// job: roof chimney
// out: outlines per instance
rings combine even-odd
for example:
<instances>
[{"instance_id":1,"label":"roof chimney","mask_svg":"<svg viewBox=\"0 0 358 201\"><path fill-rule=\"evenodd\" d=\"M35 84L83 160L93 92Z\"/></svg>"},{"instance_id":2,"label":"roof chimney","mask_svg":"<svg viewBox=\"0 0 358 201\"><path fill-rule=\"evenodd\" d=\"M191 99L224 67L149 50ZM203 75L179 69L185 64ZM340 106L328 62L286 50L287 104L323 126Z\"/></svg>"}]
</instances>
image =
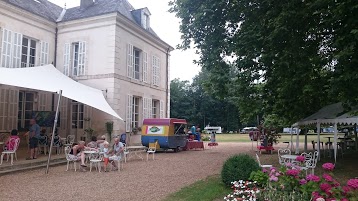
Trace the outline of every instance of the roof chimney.
<instances>
[{"instance_id":1,"label":"roof chimney","mask_svg":"<svg viewBox=\"0 0 358 201\"><path fill-rule=\"evenodd\" d=\"M81 0L80 4L80 8L86 8L94 4L95 0Z\"/></svg>"}]
</instances>

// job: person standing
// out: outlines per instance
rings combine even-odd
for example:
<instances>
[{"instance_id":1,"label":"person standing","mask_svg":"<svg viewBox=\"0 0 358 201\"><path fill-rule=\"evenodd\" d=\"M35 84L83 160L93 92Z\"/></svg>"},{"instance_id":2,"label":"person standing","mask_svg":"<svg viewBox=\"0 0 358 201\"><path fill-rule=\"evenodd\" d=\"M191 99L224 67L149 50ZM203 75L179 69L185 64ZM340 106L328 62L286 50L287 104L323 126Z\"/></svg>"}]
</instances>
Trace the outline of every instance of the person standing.
<instances>
[{"instance_id":1,"label":"person standing","mask_svg":"<svg viewBox=\"0 0 358 201\"><path fill-rule=\"evenodd\" d=\"M37 124L35 119L31 119L30 122L31 128L30 126L29 135L29 143L30 153L30 157L25 160L37 159L37 154L38 140L40 136L40 126Z\"/></svg>"}]
</instances>

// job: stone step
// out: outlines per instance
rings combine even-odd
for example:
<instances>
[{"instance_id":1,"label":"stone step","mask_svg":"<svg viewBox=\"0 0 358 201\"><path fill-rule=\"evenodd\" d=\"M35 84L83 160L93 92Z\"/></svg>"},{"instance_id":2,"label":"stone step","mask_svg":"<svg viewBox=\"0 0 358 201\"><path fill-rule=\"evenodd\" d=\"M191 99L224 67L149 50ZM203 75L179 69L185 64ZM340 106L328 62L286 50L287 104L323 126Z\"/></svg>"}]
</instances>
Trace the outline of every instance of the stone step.
<instances>
[{"instance_id":1,"label":"stone step","mask_svg":"<svg viewBox=\"0 0 358 201\"><path fill-rule=\"evenodd\" d=\"M28 170L32 170L41 168L45 168L47 165L47 160L43 160L39 161L33 161L35 162L29 161L28 163L16 164L14 161L14 165L10 166L0 166L0 176L3 175L11 173L22 172ZM67 161L64 156L63 158L61 157L62 158L51 159L50 164L50 166L54 166L66 164L67 162Z\"/></svg>"}]
</instances>

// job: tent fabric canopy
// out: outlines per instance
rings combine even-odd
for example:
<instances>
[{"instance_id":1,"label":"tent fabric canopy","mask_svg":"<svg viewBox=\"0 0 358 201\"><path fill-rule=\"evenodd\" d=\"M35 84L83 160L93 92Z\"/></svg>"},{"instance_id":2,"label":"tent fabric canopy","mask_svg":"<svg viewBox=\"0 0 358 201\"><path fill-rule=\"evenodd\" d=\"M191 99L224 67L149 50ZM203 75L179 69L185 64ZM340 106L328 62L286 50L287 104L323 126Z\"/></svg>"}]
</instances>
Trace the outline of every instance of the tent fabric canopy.
<instances>
[{"instance_id":1,"label":"tent fabric canopy","mask_svg":"<svg viewBox=\"0 0 358 201\"><path fill-rule=\"evenodd\" d=\"M343 125L350 124L358 124L358 122L357 109L353 109L352 111L347 112L344 108L341 102L333 104L324 107L320 109L320 110L313 114L292 125L292 127L296 127L300 126L311 125L319 123L322 124L335 124L335 123Z\"/></svg>"},{"instance_id":2,"label":"tent fabric canopy","mask_svg":"<svg viewBox=\"0 0 358 201\"><path fill-rule=\"evenodd\" d=\"M103 95L102 91L85 85L75 81L57 70L52 64L43 66L26 68L4 68L0 67L0 84L32 89L50 92L57 92L62 90L62 96L69 98L76 101L80 102L97 109L109 114L119 119L123 120L111 107L106 100Z\"/></svg>"}]
</instances>

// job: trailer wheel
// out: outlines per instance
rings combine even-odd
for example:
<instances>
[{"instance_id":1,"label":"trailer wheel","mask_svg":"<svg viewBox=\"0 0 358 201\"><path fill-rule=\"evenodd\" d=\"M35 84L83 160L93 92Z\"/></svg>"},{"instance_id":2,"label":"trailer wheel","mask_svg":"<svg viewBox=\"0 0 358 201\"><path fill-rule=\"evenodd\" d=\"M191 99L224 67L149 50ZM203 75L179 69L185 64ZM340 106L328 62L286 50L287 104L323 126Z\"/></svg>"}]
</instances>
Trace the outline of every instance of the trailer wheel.
<instances>
[{"instance_id":1,"label":"trailer wheel","mask_svg":"<svg viewBox=\"0 0 358 201\"><path fill-rule=\"evenodd\" d=\"M180 147L179 146L175 148L174 151L175 152L180 152Z\"/></svg>"}]
</instances>

